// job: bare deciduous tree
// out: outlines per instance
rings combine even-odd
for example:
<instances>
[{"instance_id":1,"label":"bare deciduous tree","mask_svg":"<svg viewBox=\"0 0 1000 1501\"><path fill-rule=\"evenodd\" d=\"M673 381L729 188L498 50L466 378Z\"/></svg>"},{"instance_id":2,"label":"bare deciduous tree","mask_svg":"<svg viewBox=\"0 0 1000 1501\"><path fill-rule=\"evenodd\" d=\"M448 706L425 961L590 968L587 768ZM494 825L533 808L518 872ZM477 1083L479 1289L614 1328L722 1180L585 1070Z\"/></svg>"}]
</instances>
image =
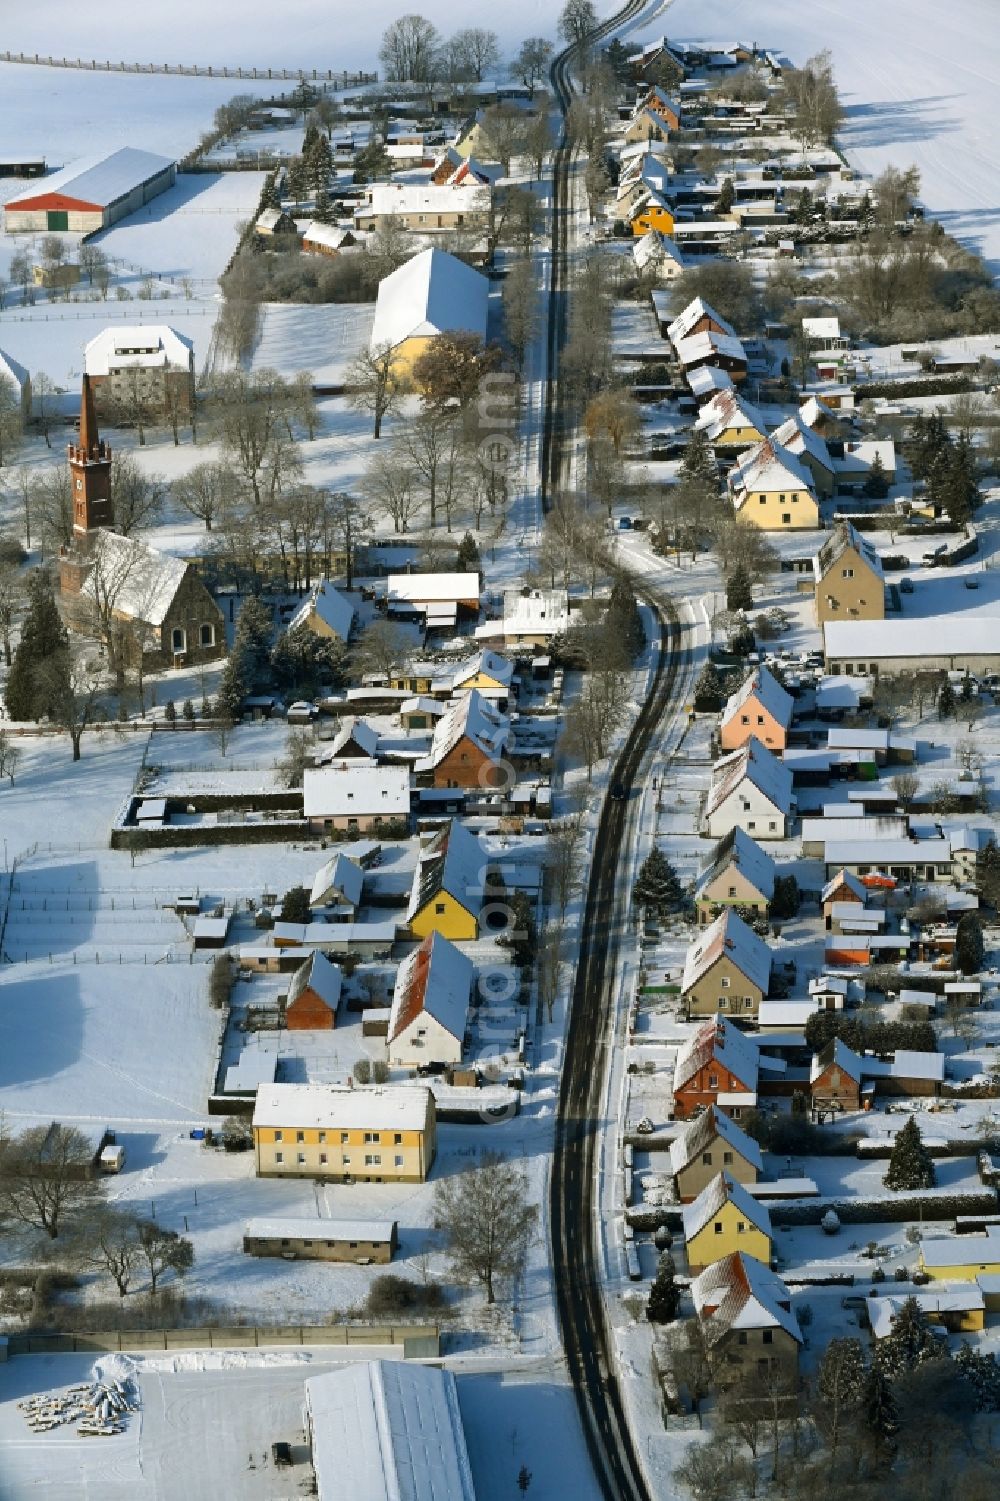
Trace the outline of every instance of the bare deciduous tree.
<instances>
[{"instance_id":1,"label":"bare deciduous tree","mask_svg":"<svg viewBox=\"0 0 1000 1501\"><path fill-rule=\"evenodd\" d=\"M360 353L353 361L348 372L346 386L351 404L358 410L370 413L373 419L373 438L380 439L383 420L394 410L400 394L400 386L394 370L395 356L392 347L387 344Z\"/></svg>"},{"instance_id":2,"label":"bare deciduous tree","mask_svg":"<svg viewBox=\"0 0 1000 1501\"><path fill-rule=\"evenodd\" d=\"M529 1202L527 1177L523 1168L500 1154L484 1154L478 1169L440 1180L435 1193L435 1219L443 1231L446 1249L454 1275L459 1279L478 1282L483 1286L488 1304L495 1303L498 1282L516 1282L523 1270L528 1250L536 1231L538 1206Z\"/></svg>"},{"instance_id":3,"label":"bare deciduous tree","mask_svg":"<svg viewBox=\"0 0 1000 1501\"><path fill-rule=\"evenodd\" d=\"M78 1128L53 1123L49 1126L28 1127L17 1136L0 1143L0 1210L25 1225L44 1231L51 1239L55 1239L66 1221L93 1204L100 1194L100 1185L91 1175L95 1148Z\"/></svg>"}]
</instances>

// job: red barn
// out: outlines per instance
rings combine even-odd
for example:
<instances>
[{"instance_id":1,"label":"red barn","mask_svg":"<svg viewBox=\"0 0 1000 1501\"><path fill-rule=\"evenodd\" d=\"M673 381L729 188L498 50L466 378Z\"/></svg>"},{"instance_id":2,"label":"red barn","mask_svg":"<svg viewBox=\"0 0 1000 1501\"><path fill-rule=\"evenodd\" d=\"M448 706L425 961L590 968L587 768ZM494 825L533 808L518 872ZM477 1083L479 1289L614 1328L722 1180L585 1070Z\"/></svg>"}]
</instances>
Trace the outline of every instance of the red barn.
<instances>
[{"instance_id":1,"label":"red barn","mask_svg":"<svg viewBox=\"0 0 1000 1501\"><path fill-rule=\"evenodd\" d=\"M68 231L87 234L105 228L132 213L174 184L176 173L175 163L167 158L130 147L125 147L107 156L83 159L37 181L31 188L7 201L4 211L5 227L8 232Z\"/></svg>"}]
</instances>

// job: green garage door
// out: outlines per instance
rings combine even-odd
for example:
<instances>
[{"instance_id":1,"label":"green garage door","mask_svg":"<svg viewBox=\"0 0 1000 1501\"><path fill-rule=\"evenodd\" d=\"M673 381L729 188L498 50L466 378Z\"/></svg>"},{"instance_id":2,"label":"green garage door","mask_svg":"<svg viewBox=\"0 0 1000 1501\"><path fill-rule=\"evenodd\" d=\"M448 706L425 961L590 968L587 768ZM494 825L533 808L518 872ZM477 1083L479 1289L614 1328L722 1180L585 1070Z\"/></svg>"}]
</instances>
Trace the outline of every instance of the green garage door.
<instances>
[{"instance_id":1,"label":"green garage door","mask_svg":"<svg viewBox=\"0 0 1000 1501\"><path fill-rule=\"evenodd\" d=\"M68 211L53 211L51 210L47 212L47 229L50 231L63 231L68 230Z\"/></svg>"}]
</instances>

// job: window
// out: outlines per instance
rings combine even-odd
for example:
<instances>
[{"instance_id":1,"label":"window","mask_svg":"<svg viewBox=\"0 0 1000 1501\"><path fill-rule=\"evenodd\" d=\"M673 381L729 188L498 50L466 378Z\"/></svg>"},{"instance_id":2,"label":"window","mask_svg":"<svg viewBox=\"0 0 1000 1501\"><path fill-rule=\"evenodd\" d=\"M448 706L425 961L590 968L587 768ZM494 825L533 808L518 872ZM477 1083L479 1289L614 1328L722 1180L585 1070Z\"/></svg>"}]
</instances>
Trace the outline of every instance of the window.
<instances>
[{"instance_id":1,"label":"window","mask_svg":"<svg viewBox=\"0 0 1000 1501\"><path fill-rule=\"evenodd\" d=\"M274 1159L276 1164L280 1164L283 1163L283 1153L279 1151L275 1153L275 1157Z\"/></svg>"},{"instance_id":2,"label":"window","mask_svg":"<svg viewBox=\"0 0 1000 1501\"><path fill-rule=\"evenodd\" d=\"M741 716L741 723L747 726L750 722L749 716L746 713Z\"/></svg>"},{"instance_id":3,"label":"window","mask_svg":"<svg viewBox=\"0 0 1000 1501\"><path fill-rule=\"evenodd\" d=\"M213 624L207 623L203 623L200 627L200 646L208 648L215 645L215 628Z\"/></svg>"},{"instance_id":4,"label":"window","mask_svg":"<svg viewBox=\"0 0 1000 1501\"><path fill-rule=\"evenodd\" d=\"M380 1139L380 1134L376 1132L364 1132L364 1139L365 1143L377 1143Z\"/></svg>"},{"instance_id":5,"label":"window","mask_svg":"<svg viewBox=\"0 0 1000 1501\"><path fill-rule=\"evenodd\" d=\"M174 627L171 632L171 650L176 653L184 652L186 649L186 634L183 628L179 627Z\"/></svg>"},{"instance_id":6,"label":"window","mask_svg":"<svg viewBox=\"0 0 1000 1501\"><path fill-rule=\"evenodd\" d=\"M325 1130L318 1132L318 1140L320 1144L326 1143L327 1138L327 1134Z\"/></svg>"},{"instance_id":7,"label":"window","mask_svg":"<svg viewBox=\"0 0 1000 1501\"><path fill-rule=\"evenodd\" d=\"M343 1130L340 1134L340 1138L341 1144L346 1144L349 1140L349 1133Z\"/></svg>"},{"instance_id":8,"label":"window","mask_svg":"<svg viewBox=\"0 0 1000 1501\"><path fill-rule=\"evenodd\" d=\"M714 1225L714 1233L717 1235L722 1235L723 1231L723 1227L722 1223L717 1221Z\"/></svg>"},{"instance_id":9,"label":"window","mask_svg":"<svg viewBox=\"0 0 1000 1501\"><path fill-rule=\"evenodd\" d=\"M754 1001L752 997L744 997L744 1005L745 1009L753 1009Z\"/></svg>"},{"instance_id":10,"label":"window","mask_svg":"<svg viewBox=\"0 0 1000 1501\"><path fill-rule=\"evenodd\" d=\"M720 1011L728 1009L728 998L724 996L720 996L718 999L718 1008Z\"/></svg>"},{"instance_id":11,"label":"window","mask_svg":"<svg viewBox=\"0 0 1000 1501\"><path fill-rule=\"evenodd\" d=\"M304 1165L306 1161L306 1157L304 1153L297 1153L296 1161L300 1165Z\"/></svg>"},{"instance_id":12,"label":"window","mask_svg":"<svg viewBox=\"0 0 1000 1501\"><path fill-rule=\"evenodd\" d=\"M444 903L437 903L435 906L435 911L436 915L444 915L446 908Z\"/></svg>"},{"instance_id":13,"label":"window","mask_svg":"<svg viewBox=\"0 0 1000 1501\"><path fill-rule=\"evenodd\" d=\"M397 1168L401 1168L404 1164L404 1160L402 1155L394 1155L394 1166Z\"/></svg>"},{"instance_id":14,"label":"window","mask_svg":"<svg viewBox=\"0 0 1000 1501\"><path fill-rule=\"evenodd\" d=\"M782 513L782 525L791 525L791 518L790 513Z\"/></svg>"},{"instance_id":15,"label":"window","mask_svg":"<svg viewBox=\"0 0 1000 1501\"><path fill-rule=\"evenodd\" d=\"M283 1140L283 1132L280 1130L276 1130L274 1133L274 1141L279 1142Z\"/></svg>"},{"instance_id":16,"label":"window","mask_svg":"<svg viewBox=\"0 0 1000 1501\"><path fill-rule=\"evenodd\" d=\"M712 1151L702 1152L702 1164L704 1165L711 1166L713 1161Z\"/></svg>"},{"instance_id":17,"label":"window","mask_svg":"<svg viewBox=\"0 0 1000 1501\"><path fill-rule=\"evenodd\" d=\"M296 1143L303 1143L305 1139L304 1131L296 1131Z\"/></svg>"},{"instance_id":18,"label":"window","mask_svg":"<svg viewBox=\"0 0 1000 1501\"><path fill-rule=\"evenodd\" d=\"M717 1089L719 1086L719 1076L716 1074L709 1073L708 1084L710 1089Z\"/></svg>"},{"instance_id":19,"label":"window","mask_svg":"<svg viewBox=\"0 0 1000 1501\"><path fill-rule=\"evenodd\" d=\"M401 1145L403 1139L401 1133L394 1133L393 1141L395 1145Z\"/></svg>"},{"instance_id":20,"label":"window","mask_svg":"<svg viewBox=\"0 0 1000 1501\"><path fill-rule=\"evenodd\" d=\"M724 1151L723 1156L723 1162L725 1166L732 1163L734 1159L734 1155L732 1151ZM710 1154L708 1154L710 1159Z\"/></svg>"},{"instance_id":21,"label":"window","mask_svg":"<svg viewBox=\"0 0 1000 1501\"><path fill-rule=\"evenodd\" d=\"M342 1154L342 1165L349 1168L351 1162L351 1157L347 1154Z\"/></svg>"},{"instance_id":22,"label":"window","mask_svg":"<svg viewBox=\"0 0 1000 1501\"><path fill-rule=\"evenodd\" d=\"M747 1331L738 1331L738 1344L744 1346L748 1344L748 1336Z\"/></svg>"},{"instance_id":23,"label":"window","mask_svg":"<svg viewBox=\"0 0 1000 1501\"><path fill-rule=\"evenodd\" d=\"M328 1161L328 1154L322 1151L319 1155L319 1161L320 1165L326 1165Z\"/></svg>"},{"instance_id":24,"label":"window","mask_svg":"<svg viewBox=\"0 0 1000 1501\"><path fill-rule=\"evenodd\" d=\"M366 1154L365 1159L365 1163L366 1167L381 1164L381 1154Z\"/></svg>"},{"instance_id":25,"label":"window","mask_svg":"<svg viewBox=\"0 0 1000 1501\"><path fill-rule=\"evenodd\" d=\"M730 977L724 976L720 978L720 984L723 989L729 989L731 982Z\"/></svg>"},{"instance_id":26,"label":"window","mask_svg":"<svg viewBox=\"0 0 1000 1501\"><path fill-rule=\"evenodd\" d=\"M853 568L846 568L842 570L842 575L845 579L849 579L854 577L854 572Z\"/></svg>"},{"instance_id":27,"label":"window","mask_svg":"<svg viewBox=\"0 0 1000 1501\"><path fill-rule=\"evenodd\" d=\"M769 1345L773 1344L773 1330L767 1329L762 1332L762 1343L765 1345Z\"/></svg>"},{"instance_id":28,"label":"window","mask_svg":"<svg viewBox=\"0 0 1000 1501\"><path fill-rule=\"evenodd\" d=\"M737 1221L737 1234L743 1234L747 1228L745 1222L741 1221Z\"/></svg>"},{"instance_id":29,"label":"window","mask_svg":"<svg viewBox=\"0 0 1000 1501\"><path fill-rule=\"evenodd\" d=\"M737 895L737 888L734 886L730 886L728 890L728 894L730 898L735 898Z\"/></svg>"}]
</instances>

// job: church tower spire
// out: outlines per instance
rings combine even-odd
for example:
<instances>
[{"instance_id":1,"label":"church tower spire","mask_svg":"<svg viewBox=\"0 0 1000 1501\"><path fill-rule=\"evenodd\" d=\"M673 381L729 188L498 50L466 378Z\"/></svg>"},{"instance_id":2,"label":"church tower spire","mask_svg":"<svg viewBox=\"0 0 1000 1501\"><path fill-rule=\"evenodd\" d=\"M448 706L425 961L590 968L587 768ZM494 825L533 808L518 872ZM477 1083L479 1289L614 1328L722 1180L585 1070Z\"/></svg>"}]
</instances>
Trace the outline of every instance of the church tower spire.
<instances>
[{"instance_id":1,"label":"church tower spire","mask_svg":"<svg viewBox=\"0 0 1000 1501\"><path fill-rule=\"evenodd\" d=\"M83 541L99 528L113 527L113 510L110 491L110 480L112 456L110 446L100 438L92 387L88 374L83 374L78 442L68 445L68 460L72 478L73 500L73 534L75 540Z\"/></svg>"}]
</instances>

